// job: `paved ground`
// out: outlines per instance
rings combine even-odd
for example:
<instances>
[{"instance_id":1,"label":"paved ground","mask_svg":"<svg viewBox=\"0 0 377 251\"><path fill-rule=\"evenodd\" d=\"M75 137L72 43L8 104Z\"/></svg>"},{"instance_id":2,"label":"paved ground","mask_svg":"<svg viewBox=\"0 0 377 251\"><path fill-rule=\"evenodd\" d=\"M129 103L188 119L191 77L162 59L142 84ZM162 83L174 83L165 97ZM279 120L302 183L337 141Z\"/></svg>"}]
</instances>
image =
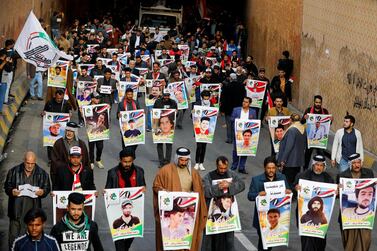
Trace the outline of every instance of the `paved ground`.
<instances>
[{"instance_id":1,"label":"paved ground","mask_svg":"<svg viewBox=\"0 0 377 251\"><path fill-rule=\"evenodd\" d=\"M48 167L47 162L46 150L42 147L42 120L39 114L43 107L43 101L30 101L21 108L12 133L10 137L11 141L6 148L7 158L0 163L0 183L2 187L8 170L15 165L21 162L24 151L28 149L35 151L38 157L38 164L44 168ZM236 234L236 250L254 250L257 243L257 233L252 227L252 215L254 204L247 201L247 193L252 176L259 174L263 171L262 166L263 160L270 152L269 136L265 126L261 133L257 157L247 159L247 169L250 174L241 176L246 184L246 190L237 197L239 203L242 227L242 232ZM146 251L154 250L154 221L152 207L152 183L158 166L156 147L152 142L150 133L148 133L145 145L138 146L136 164L144 167L147 185L145 208L145 229L144 238L135 240L131 250ZM106 170L94 169L95 184L98 190L103 190L105 183L107 170L117 164L117 157L121 147L118 130L119 130L117 121L113 119L111 123L111 132L115 137L105 143L103 158ZM224 155L230 158L232 149L231 145L225 143L225 129L221 126L225 123L223 118L219 118L215 139L213 145L208 145L205 166L209 171L215 168L215 159L220 155ZM99 226L101 239L107 250L114 250L109 230L102 195L97 202L96 220ZM7 250L8 219L6 215L8 197L1 188L0 195L0 250ZM177 135L173 146L173 150L180 146L185 146L195 151L195 145L191 122L186 112L184 130L177 130ZM339 250L341 243L339 227L337 222L338 208L336 208L330 224L330 230L328 236L327 250ZM277 248L273 250L300 250L300 242L293 211L292 213L291 230L289 248ZM48 197L43 202L43 207L48 213L49 217L46 228L48 233L51 229L52 215L52 200ZM81 129L80 138L87 140L85 132ZM373 243L371 250L377 250L377 243ZM335 175L337 171L331 168L330 172ZM111 117L115 118L115 108Z\"/></svg>"}]
</instances>

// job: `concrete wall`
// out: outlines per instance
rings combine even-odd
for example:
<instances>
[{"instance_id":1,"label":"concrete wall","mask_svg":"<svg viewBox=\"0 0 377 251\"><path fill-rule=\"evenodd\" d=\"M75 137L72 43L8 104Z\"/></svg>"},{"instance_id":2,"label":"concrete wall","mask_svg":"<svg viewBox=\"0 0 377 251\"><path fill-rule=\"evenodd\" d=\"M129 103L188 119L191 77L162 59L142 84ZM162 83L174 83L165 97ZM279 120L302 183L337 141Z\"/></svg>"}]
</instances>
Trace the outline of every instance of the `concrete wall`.
<instances>
[{"instance_id":1,"label":"concrete wall","mask_svg":"<svg viewBox=\"0 0 377 251\"><path fill-rule=\"evenodd\" d=\"M298 92L300 81L300 57L302 18L302 0L248 0L247 10L248 44L248 52L253 56L256 63L259 67L265 67L267 76L271 78L277 74L276 64L281 55L282 51L286 50L290 51L291 56L294 60L294 74L296 77L293 90L294 104L297 104Z\"/></svg>"},{"instance_id":2,"label":"concrete wall","mask_svg":"<svg viewBox=\"0 0 377 251\"><path fill-rule=\"evenodd\" d=\"M377 142L374 129L377 124L377 35L377 2L372 0L303 0L303 31L301 57L301 82L299 92L299 100L298 107L302 110L311 104L313 95L320 94L324 97L324 105L335 116L332 131L342 127L343 117L347 111L356 117L356 126L362 133L365 148L375 154L377 153Z\"/></svg>"}]
</instances>

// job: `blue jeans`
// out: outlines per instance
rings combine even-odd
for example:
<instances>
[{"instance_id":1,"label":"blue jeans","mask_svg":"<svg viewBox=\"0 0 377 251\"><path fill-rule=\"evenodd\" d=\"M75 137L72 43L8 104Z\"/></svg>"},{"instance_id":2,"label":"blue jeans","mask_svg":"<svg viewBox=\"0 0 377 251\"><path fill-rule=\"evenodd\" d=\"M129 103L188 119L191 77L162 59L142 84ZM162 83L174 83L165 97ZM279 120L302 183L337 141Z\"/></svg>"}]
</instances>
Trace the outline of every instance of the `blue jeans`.
<instances>
[{"instance_id":1,"label":"blue jeans","mask_svg":"<svg viewBox=\"0 0 377 251\"><path fill-rule=\"evenodd\" d=\"M2 112L3 104L5 99L5 95L7 88L7 83L0 83L0 112Z\"/></svg>"},{"instance_id":2,"label":"blue jeans","mask_svg":"<svg viewBox=\"0 0 377 251\"><path fill-rule=\"evenodd\" d=\"M231 169L236 171L237 167L239 171L245 170L245 166L247 158L247 156L239 156L237 155L236 146L236 142L234 138L233 143L233 156Z\"/></svg>"},{"instance_id":3,"label":"blue jeans","mask_svg":"<svg viewBox=\"0 0 377 251\"><path fill-rule=\"evenodd\" d=\"M152 129L152 119L151 114L153 107L151 106L147 106L146 118L147 120L147 129L150 130Z\"/></svg>"},{"instance_id":4,"label":"blue jeans","mask_svg":"<svg viewBox=\"0 0 377 251\"><path fill-rule=\"evenodd\" d=\"M30 82L30 89L29 87L30 95L33 97L35 97L35 83L37 83L37 94L38 98L42 98L43 92L43 87L42 72L36 72L34 77Z\"/></svg>"},{"instance_id":5,"label":"blue jeans","mask_svg":"<svg viewBox=\"0 0 377 251\"><path fill-rule=\"evenodd\" d=\"M346 160L342 157L339 163L339 172L342 172L348 169L349 168L349 164L347 160Z\"/></svg>"},{"instance_id":6,"label":"blue jeans","mask_svg":"<svg viewBox=\"0 0 377 251\"><path fill-rule=\"evenodd\" d=\"M51 29L52 37L52 39L59 38L60 37L60 33L59 29Z\"/></svg>"}]
</instances>

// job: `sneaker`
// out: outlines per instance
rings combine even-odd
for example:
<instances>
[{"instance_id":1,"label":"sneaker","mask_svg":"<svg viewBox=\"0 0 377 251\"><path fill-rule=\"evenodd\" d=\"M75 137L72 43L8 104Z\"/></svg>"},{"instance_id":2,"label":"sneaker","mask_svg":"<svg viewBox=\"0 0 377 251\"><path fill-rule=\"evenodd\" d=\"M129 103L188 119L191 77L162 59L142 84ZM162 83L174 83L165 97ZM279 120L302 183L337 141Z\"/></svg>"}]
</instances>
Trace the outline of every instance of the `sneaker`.
<instances>
[{"instance_id":1,"label":"sneaker","mask_svg":"<svg viewBox=\"0 0 377 251\"><path fill-rule=\"evenodd\" d=\"M199 164L197 162L194 167L195 170L198 170L199 168Z\"/></svg>"},{"instance_id":2,"label":"sneaker","mask_svg":"<svg viewBox=\"0 0 377 251\"><path fill-rule=\"evenodd\" d=\"M91 163L90 166L92 170L93 170L95 166L94 163Z\"/></svg>"},{"instance_id":3,"label":"sneaker","mask_svg":"<svg viewBox=\"0 0 377 251\"><path fill-rule=\"evenodd\" d=\"M103 169L104 169L104 165L103 165L102 161L97 161L96 163L98 167L98 168Z\"/></svg>"},{"instance_id":4,"label":"sneaker","mask_svg":"<svg viewBox=\"0 0 377 251\"><path fill-rule=\"evenodd\" d=\"M205 169L202 163L199 164L199 168L201 171L205 171Z\"/></svg>"}]
</instances>

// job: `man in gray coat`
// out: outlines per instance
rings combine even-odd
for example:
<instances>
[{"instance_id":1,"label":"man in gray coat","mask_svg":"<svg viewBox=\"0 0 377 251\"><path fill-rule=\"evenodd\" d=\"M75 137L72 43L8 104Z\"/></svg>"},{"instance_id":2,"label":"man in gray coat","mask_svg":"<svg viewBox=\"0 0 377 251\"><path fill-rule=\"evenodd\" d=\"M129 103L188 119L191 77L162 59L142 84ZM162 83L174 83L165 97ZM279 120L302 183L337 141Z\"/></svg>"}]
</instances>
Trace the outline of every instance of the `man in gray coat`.
<instances>
[{"instance_id":1,"label":"man in gray coat","mask_svg":"<svg viewBox=\"0 0 377 251\"><path fill-rule=\"evenodd\" d=\"M301 167L305 164L305 151L307 142L306 137L306 133L304 125L301 124L299 115L294 113L290 116L291 124L287 130L280 144L280 148L277 159L283 174L286 176L289 185L291 189L293 189L292 185L293 185L296 175L300 172Z\"/></svg>"},{"instance_id":2,"label":"man in gray coat","mask_svg":"<svg viewBox=\"0 0 377 251\"><path fill-rule=\"evenodd\" d=\"M229 163L228 159L223 156L219 156L216 160L216 164L217 168L204 176L203 180L205 192L206 203L208 208L210 202L212 198L217 199L226 198L235 199L232 197L241 192L245 189L245 184L237 175L234 171L228 169ZM211 251L209 250L226 251L234 251L234 232L232 231L230 232L222 233L220 234L208 235L204 237L204 242L202 246L202 250Z\"/></svg>"}]
</instances>

